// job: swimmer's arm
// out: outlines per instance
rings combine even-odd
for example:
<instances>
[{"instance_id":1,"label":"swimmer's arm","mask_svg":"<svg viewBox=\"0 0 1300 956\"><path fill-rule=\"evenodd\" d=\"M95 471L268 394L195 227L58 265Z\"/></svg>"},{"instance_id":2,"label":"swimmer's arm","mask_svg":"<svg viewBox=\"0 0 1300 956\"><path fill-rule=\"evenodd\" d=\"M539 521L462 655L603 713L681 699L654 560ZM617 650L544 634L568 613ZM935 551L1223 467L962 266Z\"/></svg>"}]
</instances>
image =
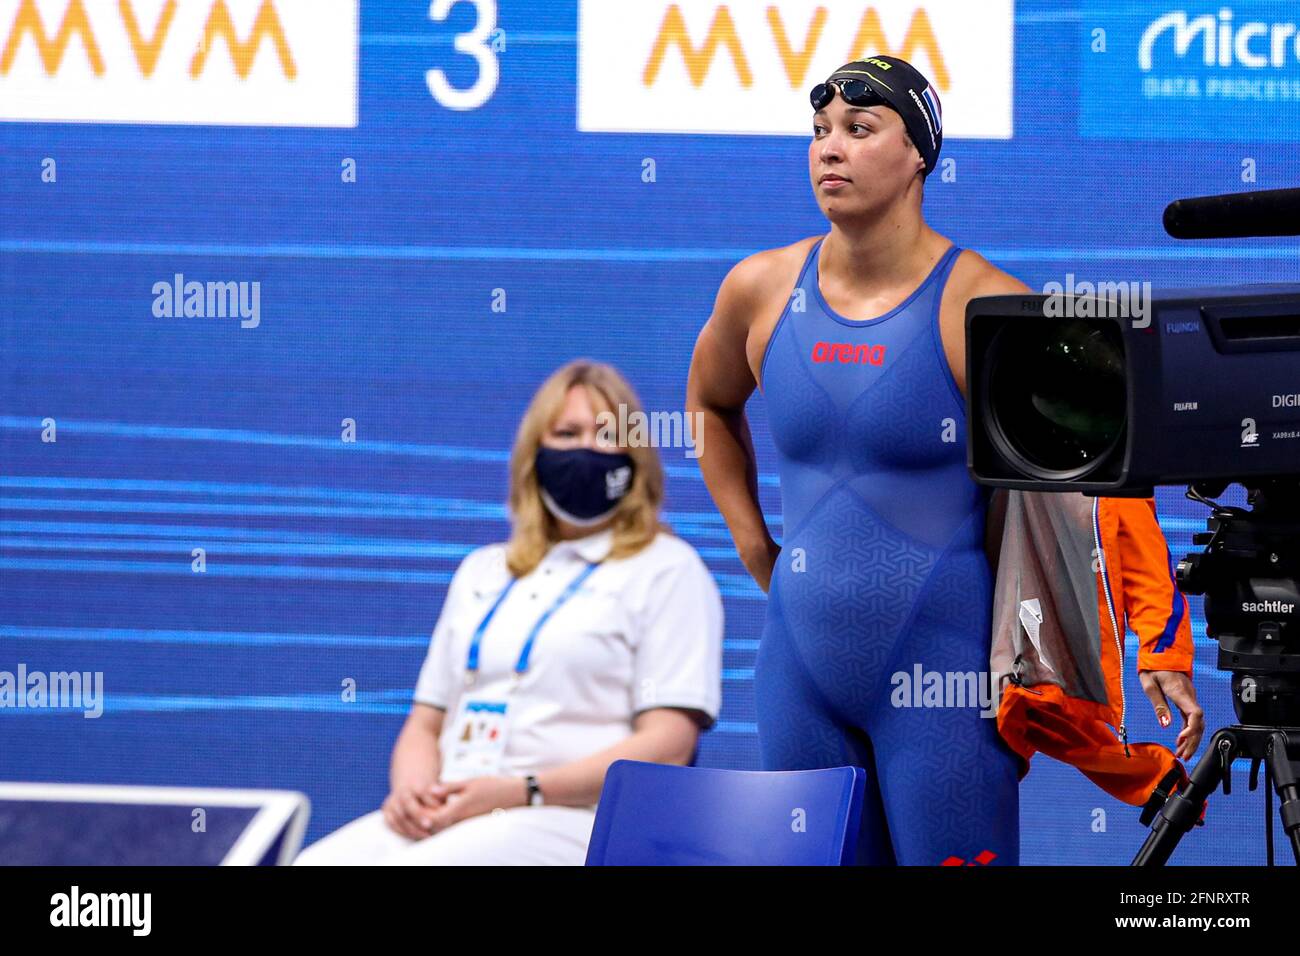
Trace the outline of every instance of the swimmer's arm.
<instances>
[{"instance_id":1,"label":"swimmer's arm","mask_svg":"<svg viewBox=\"0 0 1300 956\"><path fill-rule=\"evenodd\" d=\"M967 373L965 323L966 306L971 299L982 296L1009 294L1024 294L1033 291L1021 281L997 268L973 251L964 250L945 289L940 316L944 351L957 386L965 399L967 392ZM991 493L985 544L985 552L995 576L998 569L1008 491L998 488Z\"/></svg>"},{"instance_id":2,"label":"swimmer's arm","mask_svg":"<svg viewBox=\"0 0 1300 956\"><path fill-rule=\"evenodd\" d=\"M944 300L941 315L943 344L954 378L961 393L965 398L967 377L965 322L966 307L971 299L984 296L1019 294L1032 294L1032 290L1020 280L999 269L971 250L964 250L944 293Z\"/></svg>"},{"instance_id":3,"label":"swimmer's arm","mask_svg":"<svg viewBox=\"0 0 1300 956\"><path fill-rule=\"evenodd\" d=\"M763 590L767 588L777 547L766 526L758 498L757 465L749 426L745 414L745 404L757 385L747 359L746 349L751 320L762 306L764 252L737 263L721 284L712 314L698 336L688 376L686 406L693 419L703 424L696 446L702 475L714 502L726 521L742 561Z\"/></svg>"}]
</instances>

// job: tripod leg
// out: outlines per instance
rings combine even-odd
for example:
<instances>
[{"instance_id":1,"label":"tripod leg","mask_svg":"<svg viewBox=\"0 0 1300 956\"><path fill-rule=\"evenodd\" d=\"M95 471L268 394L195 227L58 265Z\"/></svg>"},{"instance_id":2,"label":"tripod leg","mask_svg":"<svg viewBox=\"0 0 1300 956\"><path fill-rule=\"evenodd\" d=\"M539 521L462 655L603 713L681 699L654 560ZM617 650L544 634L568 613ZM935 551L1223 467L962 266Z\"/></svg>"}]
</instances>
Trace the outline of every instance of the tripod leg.
<instances>
[{"instance_id":1,"label":"tripod leg","mask_svg":"<svg viewBox=\"0 0 1300 956\"><path fill-rule=\"evenodd\" d=\"M1151 832L1132 862L1132 866L1161 866L1165 864L1183 836L1194 826L1208 797L1219 785L1236 754L1237 744L1235 737L1225 729L1217 732L1212 739L1205 755L1192 773L1187 788L1171 795L1153 823Z\"/></svg>"},{"instance_id":2,"label":"tripod leg","mask_svg":"<svg viewBox=\"0 0 1300 956\"><path fill-rule=\"evenodd\" d=\"M1274 782L1272 774L1272 763L1271 758L1266 758L1265 817L1265 831L1266 865L1270 867L1274 866L1274 839L1272 809L1272 797L1274 790Z\"/></svg>"},{"instance_id":3,"label":"tripod leg","mask_svg":"<svg viewBox=\"0 0 1300 956\"><path fill-rule=\"evenodd\" d=\"M1291 842L1297 865L1300 866L1300 790L1288 752L1286 735L1280 731L1271 734L1267 758L1271 777L1280 799L1280 811L1284 830Z\"/></svg>"}]
</instances>

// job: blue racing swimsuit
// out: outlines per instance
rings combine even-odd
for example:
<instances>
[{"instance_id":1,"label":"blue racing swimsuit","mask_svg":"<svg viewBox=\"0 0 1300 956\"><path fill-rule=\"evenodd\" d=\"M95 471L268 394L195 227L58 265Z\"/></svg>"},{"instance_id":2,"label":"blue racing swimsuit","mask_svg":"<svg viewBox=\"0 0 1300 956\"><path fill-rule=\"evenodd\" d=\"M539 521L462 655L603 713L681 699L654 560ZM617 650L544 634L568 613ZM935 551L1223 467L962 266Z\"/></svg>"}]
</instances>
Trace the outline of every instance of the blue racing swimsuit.
<instances>
[{"instance_id":1,"label":"blue racing swimsuit","mask_svg":"<svg viewBox=\"0 0 1300 956\"><path fill-rule=\"evenodd\" d=\"M756 662L755 688L760 748L764 770L790 770L852 765L865 767L867 782L857 862L875 864L1018 864L1018 763L979 701L989 699L992 576L983 547L987 493L969 477L965 463L965 405L945 358L938 325L942 292L960 249L950 248L919 288L898 307L874 320L850 320L832 311L817 285L820 239L809 252L793 294L768 343L761 370L761 382L778 457L785 534L772 576L765 627Z\"/></svg>"}]
</instances>

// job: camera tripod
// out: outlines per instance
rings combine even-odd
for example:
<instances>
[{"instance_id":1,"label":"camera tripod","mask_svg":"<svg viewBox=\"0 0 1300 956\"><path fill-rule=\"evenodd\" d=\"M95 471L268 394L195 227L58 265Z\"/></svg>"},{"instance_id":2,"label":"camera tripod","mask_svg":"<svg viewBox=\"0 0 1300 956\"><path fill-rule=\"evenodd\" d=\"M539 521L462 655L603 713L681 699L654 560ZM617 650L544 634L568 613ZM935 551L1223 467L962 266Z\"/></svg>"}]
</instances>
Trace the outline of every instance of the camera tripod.
<instances>
[{"instance_id":1,"label":"camera tripod","mask_svg":"<svg viewBox=\"0 0 1300 956\"><path fill-rule=\"evenodd\" d=\"M1275 788L1281 800L1279 808L1285 834L1290 840L1296 863L1300 867L1300 787L1297 783L1296 764L1300 762L1300 728L1289 728L1234 725L1219 730L1213 736L1205 754L1192 773L1187 787L1171 794L1157 814L1152 830L1133 861L1133 866L1159 866L1165 864L1183 836L1199 821L1206 799L1222 783L1224 794L1231 794L1231 768L1234 760L1250 758L1250 791L1257 789L1260 764L1266 768L1266 825L1267 865L1274 865L1272 813L1272 793Z\"/></svg>"},{"instance_id":2,"label":"camera tripod","mask_svg":"<svg viewBox=\"0 0 1300 956\"><path fill-rule=\"evenodd\" d=\"M1263 480L1247 488L1250 510L1223 506L1213 499L1227 488L1228 481L1197 482L1188 487L1187 497L1212 507L1206 531L1193 536L1194 544L1206 546L1203 552L1190 554L1177 566L1176 581L1184 593L1205 595L1207 634L1218 642L1218 669L1232 672L1233 706L1239 723L1216 731L1186 786L1165 797L1157 813L1155 801L1166 792L1163 782L1141 818L1144 825L1155 821L1132 865L1163 865L1186 833L1199 822L1207 799L1221 784L1225 794L1231 794L1231 767L1237 759L1251 759L1250 790L1257 790L1260 765L1265 766L1267 865L1274 865L1272 793L1277 790L1284 832L1300 867L1300 725L1300 655L1296 648L1294 611L1300 599L1296 544L1300 542L1300 477L1290 476Z\"/></svg>"}]
</instances>

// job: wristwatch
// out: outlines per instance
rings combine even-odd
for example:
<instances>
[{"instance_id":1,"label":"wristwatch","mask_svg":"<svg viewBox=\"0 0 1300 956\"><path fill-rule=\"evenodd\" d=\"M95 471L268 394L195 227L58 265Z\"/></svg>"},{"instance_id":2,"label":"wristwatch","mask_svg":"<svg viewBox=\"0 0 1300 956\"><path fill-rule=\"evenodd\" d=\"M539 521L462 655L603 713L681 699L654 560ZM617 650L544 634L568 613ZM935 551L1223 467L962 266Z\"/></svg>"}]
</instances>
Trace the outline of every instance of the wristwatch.
<instances>
[{"instance_id":1,"label":"wristwatch","mask_svg":"<svg viewBox=\"0 0 1300 956\"><path fill-rule=\"evenodd\" d=\"M536 776L530 774L525 777L527 789L527 803L531 806L539 806L543 805L543 796Z\"/></svg>"}]
</instances>

